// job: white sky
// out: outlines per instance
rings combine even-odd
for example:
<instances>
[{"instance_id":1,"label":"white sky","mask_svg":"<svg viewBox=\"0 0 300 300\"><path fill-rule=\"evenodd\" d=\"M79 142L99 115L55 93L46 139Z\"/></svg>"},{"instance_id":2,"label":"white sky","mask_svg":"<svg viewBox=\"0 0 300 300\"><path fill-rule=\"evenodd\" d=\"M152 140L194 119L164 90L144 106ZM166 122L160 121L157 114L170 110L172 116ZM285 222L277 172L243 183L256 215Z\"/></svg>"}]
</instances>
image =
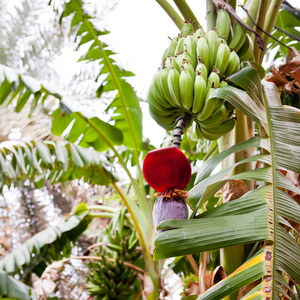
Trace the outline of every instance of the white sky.
<instances>
[{"instance_id":1,"label":"white sky","mask_svg":"<svg viewBox=\"0 0 300 300\"><path fill-rule=\"evenodd\" d=\"M160 64L162 55L169 42L168 36L173 37L179 33L179 30L170 18L155 0L120 0L113 12L108 14L106 19L107 29L111 31L107 38L108 42L116 53L119 53L117 61L121 64L128 70L134 72L136 75L132 82L139 96L145 99L147 91L153 76ZM144 118L143 132L145 137L151 137L151 143L158 147L166 132L148 115L147 105L145 105L143 114ZM202 25L205 29L205 0L187 0L187 2ZM295 6L300 7L300 0L291 0L288 2ZM176 9L174 2L170 0L169 2Z\"/></svg>"}]
</instances>

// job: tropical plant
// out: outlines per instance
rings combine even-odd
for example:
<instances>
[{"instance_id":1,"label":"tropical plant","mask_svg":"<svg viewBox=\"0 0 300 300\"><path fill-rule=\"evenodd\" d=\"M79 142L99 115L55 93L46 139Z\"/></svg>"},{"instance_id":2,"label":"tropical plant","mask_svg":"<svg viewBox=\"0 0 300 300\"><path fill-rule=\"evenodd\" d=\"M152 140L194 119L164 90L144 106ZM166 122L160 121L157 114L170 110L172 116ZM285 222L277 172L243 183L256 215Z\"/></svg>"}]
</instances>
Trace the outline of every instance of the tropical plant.
<instances>
[{"instance_id":1,"label":"tropical plant","mask_svg":"<svg viewBox=\"0 0 300 300\"><path fill-rule=\"evenodd\" d=\"M199 131L198 138L218 140L220 153L207 159L198 171L187 201L193 211L188 219L183 220L174 213L174 218L167 217L158 225L159 233L155 242L154 258L158 259L202 253L200 261L203 269L199 274L200 292L191 294L197 299L297 299L299 295L299 266L295 262L299 260L300 252L297 225L300 221L298 217L299 205L290 195L299 194L299 182L291 182L286 174L299 174L298 160L299 152L299 109L281 104L280 92L275 85L265 80L265 70L261 67L267 48L272 49L280 41L269 40L277 19L276 37L280 31L279 24L281 17L289 15L288 11L280 10L281 1L248 1L248 10L244 22L234 13L235 1L230 1L231 6L222 1L207 1L207 32L203 31L199 22L187 7L178 6L185 20L193 20L196 28L191 31L192 36L202 31L202 36L206 36L210 58L215 50L209 46L211 31L214 26L230 46L235 40L235 30L240 29L243 33L242 39L247 46L244 52L242 44L236 54L244 61L240 70L228 75L228 84L213 90L205 100L221 99L231 104L235 108L236 128L229 133L222 132L222 136L217 134L218 129L209 131L211 123L201 115L202 111L209 114L204 107L200 114L192 101L190 117L198 123ZM205 286L204 279L211 267L207 269L207 253L220 249L219 258L214 261L214 268L221 266L228 276L213 285L209 284ZM168 7L167 11L182 29L181 33L188 28L180 20L172 9ZM168 70L168 59L174 57L174 69L178 55L173 55L168 47L165 63L161 70ZM281 45L275 57L288 53L287 46L281 37ZM150 105L155 106L154 102L158 97L154 79L152 96L149 93ZM196 52L200 54L200 63L205 62L206 54L202 52ZM157 116L157 111L153 113L155 119L162 127L164 123ZM236 181L246 183L246 190L242 191ZM183 108L189 102L180 95L176 99L181 99ZM228 197L229 189L240 196ZM168 122L166 129L175 129L173 123ZM216 65L219 54L224 61L223 52L217 52ZM168 80L169 91L175 91L174 83L171 88ZM227 183L221 194L215 194ZM288 36L287 43L294 37ZM165 1L159 1L164 8ZM257 25L257 32L251 30ZM229 17L232 28L228 27ZM296 57L299 53L293 48ZM182 84L179 78L179 91ZM215 70L208 70L208 75ZM148 184L153 185L152 178ZM220 200L214 200L218 195ZM295 30L295 37L299 32ZM156 85L160 87L159 80ZM222 164L221 169L216 168ZM248 52L248 57L243 56ZM189 96L187 91L184 95Z\"/></svg>"},{"instance_id":2,"label":"tropical plant","mask_svg":"<svg viewBox=\"0 0 300 300\"><path fill-rule=\"evenodd\" d=\"M21 74L6 66L0 66L3 79L0 88L0 103L14 104L16 112L22 112L26 103L30 103L32 112L49 97L56 97L60 106L52 112L52 133L63 137L65 141L35 141L5 145L0 148L1 186L23 181L27 178L41 188L47 179L54 183L76 179L99 185L110 185L125 208L114 209L99 205L95 206L80 205L68 219L35 235L0 261L1 277L4 284L0 285L1 297L36 299L36 293L22 282L30 284L29 276L33 273L42 278L51 272L52 261L61 260L61 264L52 267L59 269L69 260L71 246L88 227L94 217L107 217L112 220L108 229L100 234L99 243L93 246L94 256L88 255L76 257L82 260L90 260L91 278L89 286L91 293L102 299L122 299L122 295L115 295L118 286L124 289L124 283L117 277L126 272L131 275L127 279L136 298L158 299L164 288L161 281L165 259L176 257L167 265L178 274L184 273L186 283L184 296L191 299L299 299L299 204L293 199L300 194L299 183L288 180L299 173L299 109L281 104L280 93L274 84L264 80L266 71L261 65L268 52L279 41L269 40L276 22L289 17L289 12L280 12L281 1L249 1L248 15L242 20L237 16L235 1L206 1L207 23L205 30L185 1L174 1L180 14L165 0L157 1L176 24L180 33L171 41L164 58L160 82L169 75L164 69L171 70L172 77L161 89L155 89L155 78L149 89L148 99L150 112L155 121L171 133L167 148L156 149L142 136L142 113L137 95L126 79L134 74L119 67L113 58L115 53L100 38L109 32L97 28L96 19L86 10L81 0L66 1L60 20L71 19L71 27L75 30L78 47L86 49L80 60L87 63L96 62L101 66L96 79L97 87L96 94L100 98L112 99L105 110L110 119L105 121L68 101L55 89L27 75ZM227 64L231 52L236 53L242 63L232 67L225 79L211 67L215 64L200 51L191 56L193 42L191 38L195 34L202 44L209 35L222 45L222 55L227 54ZM200 63L208 62L208 74L213 72L214 81L205 100L215 104L212 110L202 102L206 113L201 113L202 106L194 107L193 96L203 97L193 92L193 75L202 84L203 66L197 70L197 58ZM227 52L226 43L234 40L235 30L239 30L239 50ZM213 113L215 106L223 108L221 121L205 122ZM185 67L177 71L181 76L178 90L174 61L177 55ZM225 131L209 131L224 122L224 111L230 122ZM182 57L171 48L171 42L178 45L180 38L186 38L182 44ZM127 191L117 177L121 172L129 186ZM298 22L285 27L288 36L289 27L293 28L294 37L300 34L293 26ZM275 57L288 53L282 44ZM210 53L220 57L216 46ZM162 91L170 101L157 96ZM19 275L23 282L14 280L15 273ZM222 67L222 59L218 60L218 69ZM190 290L196 284L200 289Z\"/></svg>"}]
</instances>

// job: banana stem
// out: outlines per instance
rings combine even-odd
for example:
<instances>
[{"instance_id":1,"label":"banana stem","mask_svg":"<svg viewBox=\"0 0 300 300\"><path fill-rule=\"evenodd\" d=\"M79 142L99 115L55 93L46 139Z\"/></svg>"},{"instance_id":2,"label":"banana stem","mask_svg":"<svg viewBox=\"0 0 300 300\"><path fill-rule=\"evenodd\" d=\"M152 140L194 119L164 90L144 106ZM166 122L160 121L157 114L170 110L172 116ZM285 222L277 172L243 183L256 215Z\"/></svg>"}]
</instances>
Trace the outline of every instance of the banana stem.
<instances>
[{"instance_id":1,"label":"banana stem","mask_svg":"<svg viewBox=\"0 0 300 300\"><path fill-rule=\"evenodd\" d=\"M169 16L173 21L180 31L182 29L184 25L184 21L181 17L171 5L165 0L156 0L156 1L163 9Z\"/></svg>"},{"instance_id":2,"label":"banana stem","mask_svg":"<svg viewBox=\"0 0 300 300\"><path fill-rule=\"evenodd\" d=\"M195 29L202 28L201 24L199 22L193 12L189 6L186 2L185 0L174 0L174 2L179 10L186 21L191 21L189 20L195 21Z\"/></svg>"},{"instance_id":3,"label":"banana stem","mask_svg":"<svg viewBox=\"0 0 300 300\"><path fill-rule=\"evenodd\" d=\"M262 30L264 27L266 16L269 4L269 1L262 1L259 13L258 21L257 26L257 32L261 37L262 35ZM255 61L258 62L260 57L261 50L259 48L257 43L255 43L254 48L254 53Z\"/></svg>"},{"instance_id":4,"label":"banana stem","mask_svg":"<svg viewBox=\"0 0 300 300\"><path fill-rule=\"evenodd\" d=\"M220 148L224 149L228 148L233 145L247 140L253 136L253 122L246 117L243 113L236 109L236 123L234 131L227 137L220 141ZM245 258L243 245L238 245L220 249L220 261L225 270L227 275L231 274L235 270L244 262ZM223 162L222 167L223 168L231 164L242 160L253 155L253 149L246 150L236 153L234 157L234 161L228 160L230 157ZM252 164L242 164L241 167L233 169L234 175L248 170L252 170ZM238 292L236 292L222 299L225 300L236 300L237 298ZM249 182L245 182L249 190L253 188L253 183Z\"/></svg>"},{"instance_id":5,"label":"banana stem","mask_svg":"<svg viewBox=\"0 0 300 300\"><path fill-rule=\"evenodd\" d=\"M174 129L173 134L172 144L178 148L180 149L182 138L183 133L184 135L184 130L190 121L192 117L189 113L184 113L178 120L178 122Z\"/></svg>"},{"instance_id":6,"label":"banana stem","mask_svg":"<svg viewBox=\"0 0 300 300\"><path fill-rule=\"evenodd\" d=\"M274 27L276 20L278 16L279 10L281 6L282 0L272 0L267 10L266 16L265 25L263 28L266 33L263 33L262 36L263 41L265 46L265 48L260 54L259 61L257 61L261 64L263 60L267 47L270 38L269 34L270 35Z\"/></svg>"},{"instance_id":7,"label":"banana stem","mask_svg":"<svg viewBox=\"0 0 300 300\"><path fill-rule=\"evenodd\" d=\"M213 4L212 0L206 0L206 13L207 27L207 31L208 31L216 27L216 15L214 3Z\"/></svg>"}]
</instances>

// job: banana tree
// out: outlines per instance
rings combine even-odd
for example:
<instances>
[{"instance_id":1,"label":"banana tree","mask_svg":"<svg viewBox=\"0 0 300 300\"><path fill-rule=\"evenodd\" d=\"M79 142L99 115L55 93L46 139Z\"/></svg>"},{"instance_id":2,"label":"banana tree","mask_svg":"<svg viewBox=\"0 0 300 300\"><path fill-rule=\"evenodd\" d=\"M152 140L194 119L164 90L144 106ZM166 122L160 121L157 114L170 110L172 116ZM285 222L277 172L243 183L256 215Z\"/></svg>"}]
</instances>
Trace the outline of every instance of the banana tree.
<instances>
[{"instance_id":1,"label":"banana tree","mask_svg":"<svg viewBox=\"0 0 300 300\"><path fill-rule=\"evenodd\" d=\"M0 103L8 105L15 105L15 112L23 112L25 105L30 104L30 114L47 100L49 96L56 97L60 106L51 113L53 134L66 138L64 142L49 142L33 141L29 143L9 143L1 146L1 186L21 183L28 178L38 187L42 187L45 180L49 180L53 183L76 179L99 185L110 185L119 196L120 201L126 207L137 235L143 258L143 276L149 278L154 288L147 292L147 299L157 299L160 289L160 267L158 261L153 261L150 250L153 244L155 231L152 223L151 212L153 197L148 198L148 188L143 177L141 162L142 155L154 147L144 142L142 134L142 115L139 100L133 88L126 80L133 73L119 67L113 57L115 53L110 50L108 45L100 40L101 36L109 32L98 29L94 24L97 20L84 10L82 1L72 0L67 2L61 15L60 22L67 18L71 18L71 25L77 32L76 43L78 47L89 46L79 61L99 64L101 68L96 80L99 86L95 93L99 98L107 94L112 95L113 99L107 108L107 113L111 118L108 122L81 110L72 103L63 98L57 90L47 83L39 81L30 76L21 74L5 66L1 66ZM50 262L61 258L54 250L60 244L69 251L64 251L64 255L70 255L70 246L81 234L93 217L101 216L108 217L107 213L91 214L92 209L102 210L102 207L84 207L80 206L71 217L72 221L76 219L77 214L83 213L84 226L79 222L63 223L33 237L28 243L1 260L1 269L12 275L22 273L22 279L33 272L40 276ZM119 183L114 169L121 170L126 176L131 188L127 194ZM3 277L9 285L3 285L2 296L17 297L13 290L12 280L7 280ZM71 231L69 240L63 234L65 228ZM129 167L129 162L138 176L134 176ZM29 299L31 290L27 288L28 294ZM154 192L150 188L149 195ZM38 256L38 260L33 259Z\"/></svg>"},{"instance_id":2,"label":"banana tree","mask_svg":"<svg viewBox=\"0 0 300 300\"><path fill-rule=\"evenodd\" d=\"M286 52L286 47L293 51L295 56L299 55L296 49L271 36L276 22L276 37L281 30L278 26L282 16L289 13L280 11L281 1L248 1L245 17L240 17L235 10L235 1L207 1L206 30L198 20L185 1L174 1L182 16L182 18L167 1L158 1L178 27L179 35L173 38L164 54L161 67L153 78L148 95L149 109L154 120L162 127L173 132L173 146L180 148L182 135L189 126L201 140L218 141L219 153L206 160L197 172L192 188L188 189L188 199L185 193L179 196L178 191L186 188L186 175L182 175L182 182L171 181L168 177L173 176L167 171L161 172L165 186L156 184L155 176L149 177L152 173L158 176L145 159L145 177L149 184L159 192L156 202L160 209L154 211L158 221L158 233L155 243L154 260L200 254L199 266L199 292L186 293L187 299L297 299L299 295L299 259L300 255L299 240L299 205L294 199L300 192L298 181L289 181L287 174L299 174L298 160L299 156L300 110L294 107L282 105L279 91L276 85L265 80L265 69L261 66L268 50L276 44L281 44L279 55ZM204 281L212 267L207 255L215 255L219 251L214 267L222 267L225 271L224 279L207 285ZM188 174L188 167L180 163L181 153L164 168L168 168L176 174L175 161L184 169L180 174ZM240 193L240 185L233 186L236 181L242 182L246 189L229 202L224 185L231 186L231 193ZM193 211L187 219L186 213L178 213L178 208L186 201ZM287 43L291 41L289 32L285 31ZM299 38L299 32L294 28L294 37ZM147 155L157 156L157 150Z\"/></svg>"}]
</instances>

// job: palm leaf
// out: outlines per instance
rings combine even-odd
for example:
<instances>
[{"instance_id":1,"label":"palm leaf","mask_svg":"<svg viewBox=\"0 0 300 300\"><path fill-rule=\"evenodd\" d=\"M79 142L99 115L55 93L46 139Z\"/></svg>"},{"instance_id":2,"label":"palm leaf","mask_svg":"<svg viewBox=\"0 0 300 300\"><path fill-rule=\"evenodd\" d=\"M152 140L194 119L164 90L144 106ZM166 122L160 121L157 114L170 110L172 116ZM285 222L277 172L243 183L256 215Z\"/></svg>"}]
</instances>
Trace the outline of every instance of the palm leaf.
<instances>
[{"instance_id":1,"label":"palm leaf","mask_svg":"<svg viewBox=\"0 0 300 300\"><path fill-rule=\"evenodd\" d=\"M28 239L27 241L0 260L0 270L13 274L20 274L23 279L28 273L33 272L40 277L49 262L50 263L54 260L59 260L64 257L68 257L71 253L72 245L87 228L91 220L89 213L84 204L80 204L73 215L66 220L59 223L57 225L51 226Z\"/></svg>"},{"instance_id":2,"label":"palm leaf","mask_svg":"<svg viewBox=\"0 0 300 300\"><path fill-rule=\"evenodd\" d=\"M256 280L267 276L264 281L242 299L279 299L278 293L284 295L287 282L285 278L299 282L300 267L299 262L300 248L294 236L289 233L289 229L284 229L283 224L288 228L292 228L288 220L300 223L300 206L286 191L291 191L300 194L300 190L279 171L285 169L300 173L299 162L300 149L299 145L300 125L300 110L281 105L278 91L274 84L268 83L261 84L257 70L248 66L231 78L233 86L215 90L212 96L225 99L263 127L268 135L263 138L258 136L242 143L235 145L207 160L200 169L196 178L195 185L189 192L189 203L194 210L190 220L166 220L159 225L159 229L168 229L157 236L154 257L157 259L188 254L236 245L262 241L269 245L261 249L262 253L269 253L268 268L262 267L254 272L256 276L251 275L253 265L252 261L256 261L256 257L260 257L259 261L263 266L266 262L266 256L255 256L226 278L199 297L199 299L220 299L247 285ZM201 214L197 215L198 209L206 202L230 179L254 180L260 183L259 187L250 191L239 199L222 205ZM216 167L227 157L234 153L252 147L263 150L263 154L256 154L212 175ZM226 176L235 166L250 161L260 161L264 164L261 168L231 176ZM290 288L288 292L290 299L296 299L295 289ZM224 90L228 91L228 99Z\"/></svg>"}]
</instances>

